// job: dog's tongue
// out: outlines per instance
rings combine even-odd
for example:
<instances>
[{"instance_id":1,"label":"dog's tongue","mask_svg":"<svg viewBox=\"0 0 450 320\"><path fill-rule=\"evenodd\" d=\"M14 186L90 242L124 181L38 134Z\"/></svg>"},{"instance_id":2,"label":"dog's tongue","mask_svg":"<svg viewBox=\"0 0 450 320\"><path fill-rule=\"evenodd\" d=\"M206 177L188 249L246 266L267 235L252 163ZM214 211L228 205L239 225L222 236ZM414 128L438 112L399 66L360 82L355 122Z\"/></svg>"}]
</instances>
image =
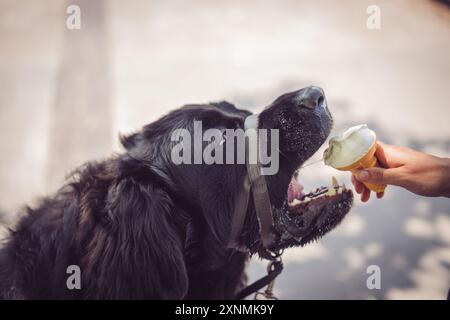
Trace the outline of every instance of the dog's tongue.
<instances>
[{"instance_id":1,"label":"dog's tongue","mask_svg":"<svg viewBox=\"0 0 450 320\"><path fill-rule=\"evenodd\" d=\"M304 187L293 177L288 187L287 197L288 203L290 203L294 201L294 199L302 200L300 199L302 199L304 195L303 191Z\"/></svg>"}]
</instances>

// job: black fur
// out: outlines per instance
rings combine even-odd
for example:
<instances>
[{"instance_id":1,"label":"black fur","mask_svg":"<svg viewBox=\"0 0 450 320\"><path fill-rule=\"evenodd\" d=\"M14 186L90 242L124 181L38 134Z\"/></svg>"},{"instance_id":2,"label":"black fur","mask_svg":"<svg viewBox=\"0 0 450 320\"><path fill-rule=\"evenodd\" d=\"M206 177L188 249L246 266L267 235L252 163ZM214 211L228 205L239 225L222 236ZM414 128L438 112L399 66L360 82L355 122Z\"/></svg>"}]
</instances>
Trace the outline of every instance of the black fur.
<instances>
[{"instance_id":1,"label":"black fur","mask_svg":"<svg viewBox=\"0 0 450 320\"><path fill-rule=\"evenodd\" d=\"M229 235L235 198L245 175L245 165L174 165L170 158L173 142L169 139L173 129L184 128L192 130L193 120L202 120L204 128L243 128L245 118L250 112L237 109L229 103L223 102L217 104L185 106L144 127L140 132L121 138L125 152L102 162L90 162L72 174L67 184L53 196L42 200L36 208L27 208L25 216L11 232L0 254L0 297L6 299L183 299L205 298L210 299L230 299L246 284L244 269L248 254L225 248ZM267 179L270 195L277 207L281 207L289 180L296 167L314 153L329 133L330 120L320 124L322 113L288 104L298 100L284 101L276 106L278 100L261 114L261 127L270 128L298 125L308 130L306 138L295 142L289 132L281 133L281 146L289 155L289 159L280 159L280 173ZM250 204L241 241L257 253L259 235L254 209ZM68 265L78 265L81 270L81 290L69 290L65 284L68 276L66 272ZM293 150L295 144L299 149Z\"/></svg>"},{"instance_id":2,"label":"black fur","mask_svg":"<svg viewBox=\"0 0 450 320\"><path fill-rule=\"evenodd\" d=\"M72 174L69 183L54 196L43 200L37 208L26 208L27 214L12 231L7 244L0 254L0 296L4 298L93 298L123 298L170 299L193 298L232 298L243 279L245 254L223 249L221 223L229 223L227 214L221 204L233 201L225 189L225 182L204 180L197 190L192 185L180 186L187 177L176 177L183 170L171 164L169 133L175 128L189 127L193 118L200 119L210 123L221 119L242 122L246 112L236 112L237 116L229 117L216 106L188 106L178 110L143 128L141 132L121 138L123 145L127 149L125 153L100 163L90 162ZM82 290L68 290L66 286L66 268L70 265L80 265L82 276ZM216 200L218 204L197 202L189 200L197 192ZM233 106L222 103L227 109ZM209 216L204 214L204 210L209 210ZM239 178L237 174L229 179Z\"/></svg>"}]
</instances>

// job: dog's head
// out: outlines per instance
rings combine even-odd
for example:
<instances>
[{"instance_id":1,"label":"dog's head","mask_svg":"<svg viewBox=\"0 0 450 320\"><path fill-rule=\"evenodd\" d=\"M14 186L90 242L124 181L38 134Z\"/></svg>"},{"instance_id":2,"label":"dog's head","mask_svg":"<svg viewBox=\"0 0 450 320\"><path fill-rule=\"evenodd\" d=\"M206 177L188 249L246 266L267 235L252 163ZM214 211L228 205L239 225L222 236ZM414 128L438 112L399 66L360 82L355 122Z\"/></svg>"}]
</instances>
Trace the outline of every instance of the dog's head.
<instances>
[{"instance_id":1,"label":"dog's head","mask_svg":"<svg viewBox=\"0 0 450 320\"><path fill-rule=\"evenodd\" d=\"M235 203L247 172L245 157L239 147L239 130L244 131L245 120L251 113L245 110L241 110L226 102L203 105L188 105L174 111L144 128L142 132L124 138L122 142L132 158L144 159L152 171L156 173L174 196L182 203L192 209L192 214L201 217L221 244L225 246L229 236ZM275 249L305 244L312 240L321 236L340 222L350 208L352 201L352 192L339 185L319 188L308 194L303 193L302 188L297 182L298 168L317 151L329 135L332 125L332 118L327 106L323 90L317 87L308 87L279 97L258 115L257 128L267 130L266 149L272 158L280 160L275 173L265 176L274 217L274 232L277 238ZM254 206L250 202L240 242L252 252L258 252L261 248L258 226ZM272 139L273 129L277 130L277 141Z\"/></svg>"}]
</instances>

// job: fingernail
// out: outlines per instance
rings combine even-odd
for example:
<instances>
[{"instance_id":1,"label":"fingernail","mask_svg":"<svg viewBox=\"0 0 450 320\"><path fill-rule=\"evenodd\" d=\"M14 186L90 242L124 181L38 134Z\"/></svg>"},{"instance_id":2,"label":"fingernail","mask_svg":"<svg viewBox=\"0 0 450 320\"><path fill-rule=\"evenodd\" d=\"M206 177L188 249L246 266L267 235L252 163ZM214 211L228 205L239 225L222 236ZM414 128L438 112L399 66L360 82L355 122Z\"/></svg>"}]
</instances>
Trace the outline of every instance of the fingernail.
<instances>
[{"instance_id":1,"label":"fingernail","mask_svg":"<svg viewBox=\"0 0 450 320\"><path fill-rule=\"evenodd\" d=\"M358 179L363 180L367 180L369 177L369 173L367 171L361 170L356 173Z\"/></svg>"}]
</instances>

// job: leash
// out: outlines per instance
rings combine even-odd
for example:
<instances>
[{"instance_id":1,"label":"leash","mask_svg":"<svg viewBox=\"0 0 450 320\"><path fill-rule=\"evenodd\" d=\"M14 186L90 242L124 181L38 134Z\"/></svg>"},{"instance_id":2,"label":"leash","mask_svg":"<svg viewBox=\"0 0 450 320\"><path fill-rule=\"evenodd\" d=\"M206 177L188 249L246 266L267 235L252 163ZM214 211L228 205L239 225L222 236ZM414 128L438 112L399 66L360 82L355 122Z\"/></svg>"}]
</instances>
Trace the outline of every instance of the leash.
<instances>
[{"instance_id":1,"label":"leash","mask_svg":"<svg viewBox=\"0 0 450 320\"><path fill-rule=\"evenodd\" d=\"M236 299L241 300L253 293L255 293L254 300L262 300L266 299L273 300L279 300L273 293L274 281L277 276L283 271L283 265L280 257L278 260L269 262L267 269L268 274L264 277L256 281L243 289L236 295ZM264 292L259 291L265 286L268 286Z\"/></svg>"},{"instance_id":2,"label":"leash","mask_svg":"<svg viewBox=\"0 0 450 320\"><path fill-rule=\"evenodd\" d=\"M242 299L256 291L255 299L263 297L267 299L277 299L273 294L274 279L281 273L283 266L281 259L282 251L276 251L272 250L276 237L273 231L273 215L266 181L264 175L261 174L261 167L259 161L259 144L257 128L258 128L258 115L251 115L245 119L245 124L246 160L247 174L244 178L240 193L237 196L235 204L231 227L230 238L227 248L232 248L240 251L247 252L247 248L239 244L240 237L244 224L251 192L259 225L259 230L261 242L264 249L258 254L269 261L267 269L268 274L264 277L243 289L236 295L236 299ZM265 286L268 286L264 292L258 291ZM251 146L256 146L256 148L251 148Z\"/></svg>"}]
</instances>

